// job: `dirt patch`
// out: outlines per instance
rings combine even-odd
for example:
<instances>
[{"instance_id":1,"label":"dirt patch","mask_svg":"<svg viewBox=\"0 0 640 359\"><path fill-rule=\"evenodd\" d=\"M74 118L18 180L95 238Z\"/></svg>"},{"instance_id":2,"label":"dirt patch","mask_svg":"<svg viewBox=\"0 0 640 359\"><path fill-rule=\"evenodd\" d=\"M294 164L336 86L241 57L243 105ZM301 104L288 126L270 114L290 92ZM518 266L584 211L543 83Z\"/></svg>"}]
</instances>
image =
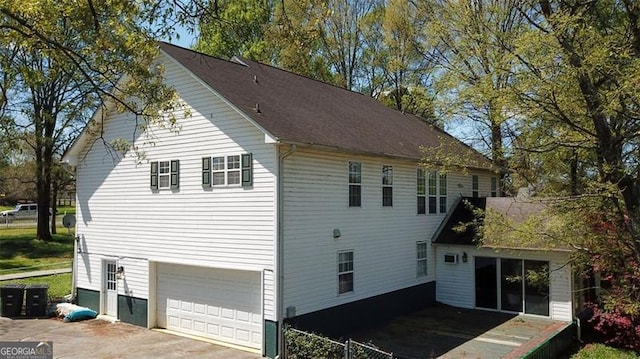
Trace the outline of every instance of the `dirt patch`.
<instances>
[{"instance_id":1,"label":"dirt patch","mask_svg":"<svg viewBox=\"0 0 640 359\"><path fill-rule=\"evenodd\" d=\"M123 323L113 323L103 320L98 319L94 319L81 323L84 325L96 336L105 337L129 337L134 335L139 332L139 328Z\"/></svg>"}]
</instances>

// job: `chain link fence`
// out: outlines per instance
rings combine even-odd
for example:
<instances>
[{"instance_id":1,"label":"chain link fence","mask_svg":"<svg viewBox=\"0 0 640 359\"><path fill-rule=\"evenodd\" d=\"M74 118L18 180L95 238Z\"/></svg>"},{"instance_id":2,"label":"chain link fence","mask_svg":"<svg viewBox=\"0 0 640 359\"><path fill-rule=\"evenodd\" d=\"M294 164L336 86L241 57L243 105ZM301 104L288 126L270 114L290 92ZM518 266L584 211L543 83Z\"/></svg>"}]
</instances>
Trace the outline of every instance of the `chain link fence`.
<instances>
[{"instance_id":1,"label":"chain link fence","mask_svg":"<svg viewBox=\"0 0 640 359\"><path fill-rule=\"evenodd\" d=\"M284 334L285 358L288 359L394 359L393 354L381 350L370 344L364 344L350 339L343 343L325 337L291 328L285 328Z\"/></svg>"}]
</instances>

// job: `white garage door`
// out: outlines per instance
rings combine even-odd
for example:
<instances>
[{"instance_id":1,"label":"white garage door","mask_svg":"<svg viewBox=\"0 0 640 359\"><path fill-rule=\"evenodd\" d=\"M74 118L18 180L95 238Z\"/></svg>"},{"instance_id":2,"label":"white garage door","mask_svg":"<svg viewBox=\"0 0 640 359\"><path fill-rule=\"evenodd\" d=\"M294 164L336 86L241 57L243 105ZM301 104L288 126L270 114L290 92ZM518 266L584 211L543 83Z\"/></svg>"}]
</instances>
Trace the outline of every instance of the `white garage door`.
<instances>
[{"instance_id":1,"label":"white garage door","mask_svg":"<svg viewBox=\"0 0 640 359\"><path fill-rule=\"evenodd\" d=\"M260 273L166 264L158 264L157 298L157 321L158 327L200 336L257 349L262 349L261 281Z\"/></svg>"}]
</instances>

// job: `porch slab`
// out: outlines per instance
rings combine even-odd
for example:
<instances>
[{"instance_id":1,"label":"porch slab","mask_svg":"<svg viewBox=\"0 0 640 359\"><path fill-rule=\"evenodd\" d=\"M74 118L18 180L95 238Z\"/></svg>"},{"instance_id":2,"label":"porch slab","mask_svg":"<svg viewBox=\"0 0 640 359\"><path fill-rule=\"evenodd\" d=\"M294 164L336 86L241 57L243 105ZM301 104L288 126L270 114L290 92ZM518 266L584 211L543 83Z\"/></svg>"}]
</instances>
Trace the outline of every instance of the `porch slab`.
<instances>
[{"instance_id":1,"label":"porch slab","mask_svg":"<svg viewBox=\"0 0 640 359\"><path fill-rule=\"evenodd\" d=\"M455 308L439 304L392 320L386 323L350 334L353 339L374 344L383 350L393 352L395 357L403 359L443 358L450 359L465 358L484 359L507 358L512 359L521 357L532 349L570 324L543 318L486 311Z\"/></svg>"}]
</instances>

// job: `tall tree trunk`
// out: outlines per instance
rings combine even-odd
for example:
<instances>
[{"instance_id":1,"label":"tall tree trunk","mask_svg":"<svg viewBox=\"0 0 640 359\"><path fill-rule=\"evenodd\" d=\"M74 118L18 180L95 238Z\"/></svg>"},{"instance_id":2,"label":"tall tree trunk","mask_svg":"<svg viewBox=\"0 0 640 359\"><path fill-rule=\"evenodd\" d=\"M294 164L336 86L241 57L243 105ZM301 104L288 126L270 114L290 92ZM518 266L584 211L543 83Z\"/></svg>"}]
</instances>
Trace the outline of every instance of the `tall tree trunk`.
<instances>
[{"instance_id":1,"label":"tall tree trunk","mask_svg":"<svg viewBox=\"0 0 640 359\"><path fill-rule=\"evenodd\" d=\"M50 226L51 234L57 234L56 217L56 211L58 196L58 184L56 180L52 180L51 183L51 211Z\"/></svg>"},{"instance_id":2,"label":"tall tree trunk","mask_svg":"<svg viewBox=\"0 0 640 359\"><path fill-rule=\"evenodd\" d=\"M573 151L572 155L570 159L570 193L573 197L579 194L579 184L578 167L579 163L577 151Z\"/></svg>"},{"instance_id":3,"label":"tall tree trunk","mask_svg":"<svg viewBox=\"0 0 640 359\"><path fill-rule=\"evenodd\" d=\"M53 135L55 128L55 121L56 117L53 112L54 107L52 104L55 98L55 94L49 94L45 105L36 106L35 116L36 142L36 163L37 169L36 178L36 182L38 210L38 218L36 235L38 240L49 241L52 239L49 224L49 213L51 196L52 163L54 150Z\"/></svg>"},{"instance_id":4,"label":"tall tree trunk","mask_svg":"<svg viewBox=\"0 0 640 359\"><path fill-rule=\"evenodd\" d=\"M504 196L505 192L505 186L506 178L509 172L507 160L504 154L503 143L502 122L501 115L502 109L498 108L494 101L489 101L489 107L488 112L490 124L491 140L491 155L493 162L497 165L499 173L499 196Z\"/></svg>"},{"instance_id":5,"label":"tall tree trunk","mask_svg":"<svg viewBox=\"0 0 640 359\"><path fill-rule=\"evenodd\" d=\"M37 199L38 207L37 239L45 241L49 241L52 239L49 224L49 211L51 194L50 171L50 163L48 164L41 158L38 162L37 166L38 168L36 182L37 193L38 201Z\"/></svg>"}]
</instances>

